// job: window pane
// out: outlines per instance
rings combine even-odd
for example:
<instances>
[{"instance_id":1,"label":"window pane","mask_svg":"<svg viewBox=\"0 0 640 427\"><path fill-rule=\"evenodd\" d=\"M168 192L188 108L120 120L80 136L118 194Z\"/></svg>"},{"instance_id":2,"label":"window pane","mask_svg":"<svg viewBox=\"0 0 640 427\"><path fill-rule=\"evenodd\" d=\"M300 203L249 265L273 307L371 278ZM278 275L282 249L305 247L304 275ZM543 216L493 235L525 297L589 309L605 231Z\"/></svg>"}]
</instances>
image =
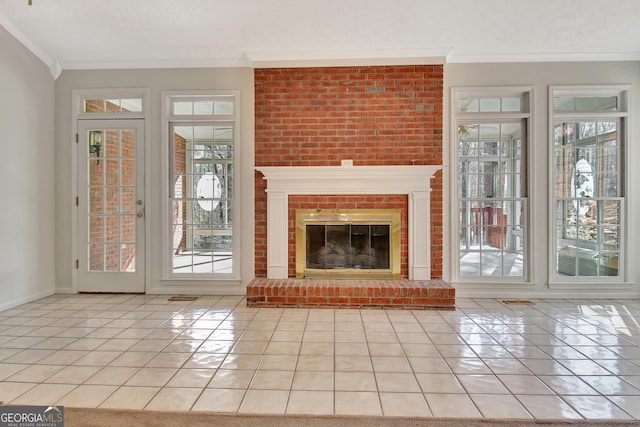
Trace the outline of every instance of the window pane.
<instances>
[{"instance_id":1,"label":"window pane","mask_svg":"<svg viewBox=\"0 0 640 427\"><path fill-rule=\"evenodd\" d=\"M616 141L617 132L617 122L597 122L597 133L601 135L600 142L611 141Z\"/></svg>"},{"instance_id":2,"label":"window pane","mask_svg":"<svg viewBox=\"0 0 640 427\"><path fill-rule=\"evenodd\" d=\"M522 201L512 201L468 202L462 202L460 206L460 246L461 252L460 263L461 275L470 276L476 274L487 276L522 276L524 272L524 205ZM474 266L473 263L480 263L480 266Z\"/></svg>"},{"instance_id":3,"label":"window pane","mask_svg":"<svg viewBox=\"0 0 640 427\"><path fill-rule=\"evenodd\" d=\"M213 114L218 115L229 115L234 113L233 109L234 105L233 101L217 100L215 100L214 105L214 109Z\"/></svg>"},{"instance_id":4,"label":"window pane","mask_svg":"<svg viewBox=\"0 0 640 427\"><path fill-rule=\"evenodd\" d=\"M121 102L121 111L126 112L141 112L143 111L142 106L142 99L140 98L131 98L127 99L122 99Z\"/></svg>"},{"instance_id":5,"label":"window pane","mask_svg":"<svg viewBox=\"0 0 640 427\"><path fill-rule=\"evenodd\" d=\"M83 112L88 113L104 112L105 111L104 104L104 100L102 99L85 99L83 102Z\"/></svg>"},{"instance_id":6,"label":"window pane","mask_svg":"<svg viewBox=\"0 0 640 427\"><path fill-rule=\"evenodd\" d=\"M478 110L478 99L476 98L462 98L458 100L458 111L461 112L477 112Z\"/></svg>"},{"instance_id":7,"label":"window pane","mask_svg":"<svg viewBox=\"0 0 640 427\"><path fill-rule=\"evenodd\" d=\"M106 111L109 112L117 112L121 111L120 101L122 100L118 99L105 99Z\"/></svg>"},{"instance_id":8,"label":"window pane","mask_svg":"<svg viewBox=\"0 0 640 427\"><path fill-rule=\"evenodd\" d=\"M575 97L575 111L596 111L597 99L596 97Z\"/></svg>"},{"instance_id":9,"label":"window pane","mask_svg":"<svg viewBox=\"0 0 640 427\"><path fill-rule=\"evenodd\" d=\"M575 150L571 148L555 149L555 161L554 165L555 169L555 197L570 197L572 190L573 170L573 166L575 162Z\"/></svg>"},{"instance_id":10,"label":"window pane","mask_svg":"<svg viewBox=\"0 0 640 427\"><path fill-rule=\"evenodd\" d=\"M620 202L615 200L574 200L569 202L558 201L557 222L564 225L557 228L557 272L563 276L618 276L618 258L620 223Z\"/></svg>"},{"instance_id":11,"label":"window pane","mask_svg":"<svg viewBox=\"0 0 640 427\"><path fill-rule=\"evenodd\" d=\"M618 267L619 257L619 252L612 251L601 254L601 258L600 267L599 271L601 276L619 276L620 272Z\"/></svg>"},{"instance_id":12,"label":"window pane","mask_svg":"<svg viewBox=\"0 0 640 427\"><path fill-rule=\"evenodd\" d=\"M212 115L213 113L213 101L197 101L193 103L194 109L194 114L197 115Z\"/></svg>"},{"instance_id":13,"label":"window pane","mask_svg":"<svg viewBox=\"0 0 640 427\"><path fill-rule=\"evenodd\" d=\"M597 100L597 110L600 111L614 111L618 109L618 105L617 104L618 99L615 95L610 97L598 97Z\"/></svg>"},{"instance_id":14,"label":"window pane","mask_svg":"<svg viewBox=\"0 0 640 427\"><path fill-rule=\"evenodd\" d=\"M598 175L599 178L597 182L597 193L599 197L615 197L619 194L618 185L619 174L602 174Z\"/></svg>"},{"instance_id":15,"label":"window pane","mask_svg":"<svg viewBox=\"0 0 640 427\"><path fill-rule=\"evenodd\" d=\"M595 145L596 141L588 139L596 135L596 122L575 122L575 136L577 139L576 144L583 146L588 145Z\"/></svg>"},{"instance_id":16,"label":"window pane","mask_svg":"<svg viewBox=\"0 0 640 427\"><path fill-rule=\"evenodd\" d=\"M480 99L480 111L483 112L496 112L500 111L501 107L500 98L483 98L485 99Z\"/></svg>"},{"instance_id":17,"label":"window pane","mask_svg":"<svg viewBox=\"0 0 640 427\"><path fill-rule=\"evenodd\" d=\"M556 136L556 147L558 139L562 140L563 149L556 148L554 156L554 169L555 197L616 197L619 193L619 149L617 141L617 122L589 122L558 123L554 125ZM567 185L571 190L567 194Z\"/></svg>"},{"instance_id":18,"label":"window pane","mask_svg":"<svg viewBox=\"0 0 640 427\"><path fill-rule=\"evenodd\" d=\"M514 112L518 112L521 111L521 99L518 97L504 97L506 98L502 98L502 111Z\"/></svg>"},{"instance_id":19,"label":"window pane","mask_svg":"<svg viewBox=\"0 0 640 427\"><path fill-rule=\"evenodd\" d=\"M499 150L500 142L495 140L489 141L485 139L499 138L499 125L481 125L480 129L481 135L481 139L485 140L481 142L481 146L480 157L497 157L499 154Z\"/></svg>"},{"instance_id":20,"label":"window pane","mask_svg":"<svg viewBox=\"0 0 640 427\"><path fill-rule=\"evenodd\" d=\"M560 96L558 97L554 97L554 107L555 111L574 111L574 97L568 96Z\"/></svg>"},{"instance_id":21,"label":"window pane","mask_svg":"<svg viewBox=\"0 0 640 427\"><path fill-rule=\"evenodd\" d=\"M521 123L507 123L501 125L501 133L503 137L507 137L510 139L516 139L521 137L522 132Z\"/></svg>"},{"instance_id":22,"label":"window pane","mask_svg":"<svg viewBox=\"0 0 640 427\"><path fill-rule=\"evenodd\" d=\"M480 253L476 251L471 251L461 250L460 253L459 265L460 271L460 276L465 277L476 277L481 275L480 272L481 265L480 258Z\"/></svg>"},{"instance_id":23,"label":"window pane","mask_svg":"<svg viewBox=\"0 0 640 427\"><path fill-rule=\"evenodd\" d=\"M458 133L461 144L461 146L463 142L478 141L478 132L479 124L462 124L458 125ZM477 148L477 145L473 146L474 145L470 145L466 148Z\"/></svg>"},{"instance_id":24,"label":"window pane","mask_svg":"<svg viewBox=\"0 0 640 427\"><path fill-rule=\"evenodd\" d=\"M554 127L554 145L558 146L561 145L566 145L570 143L568 138L569 134L566 123L556 123Z\"/></svg>"},{"instance_id":25,"label":"window pane","mask_svg":"<svg viewBox=\"0 0 640 427\"><path fill-rule=\"evenodd\" d=\"M176 115L192 115L193 113L193 102L185 101L176 101L173 103L174 113Z\"/></svg>"},{"instance_id":26,"label":"window pane","mask_svg":"<svg viewBox=\"0 0 640 427\"><path fill-rule=\"evenodd\" d=\"M604 201L603 204L603 212L602 219L601 223L611 225L621 225L620 208L620 201Z\"/></svg>"}]
</instances>

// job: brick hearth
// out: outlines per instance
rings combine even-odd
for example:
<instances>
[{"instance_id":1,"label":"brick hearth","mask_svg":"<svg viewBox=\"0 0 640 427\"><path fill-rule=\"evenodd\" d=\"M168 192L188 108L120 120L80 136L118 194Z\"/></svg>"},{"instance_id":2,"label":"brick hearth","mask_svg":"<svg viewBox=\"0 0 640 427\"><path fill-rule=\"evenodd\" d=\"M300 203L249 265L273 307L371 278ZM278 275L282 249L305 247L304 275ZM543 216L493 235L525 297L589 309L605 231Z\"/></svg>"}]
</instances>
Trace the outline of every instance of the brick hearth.
<instances>
[{"instance_id":1,"label":"brick hearth","mask_svg":"<svg viewBox=\"0 0 640 427\"><path fill-rule=\"evenodd\" d=\"M412 281L408 280L382 280L278 279L256 278L247 287L247 306L251 307L346 308L412 309L419 310L431 309L438 310L455 310L455 289L443 280Z\"/></svg>"}]
</instances>

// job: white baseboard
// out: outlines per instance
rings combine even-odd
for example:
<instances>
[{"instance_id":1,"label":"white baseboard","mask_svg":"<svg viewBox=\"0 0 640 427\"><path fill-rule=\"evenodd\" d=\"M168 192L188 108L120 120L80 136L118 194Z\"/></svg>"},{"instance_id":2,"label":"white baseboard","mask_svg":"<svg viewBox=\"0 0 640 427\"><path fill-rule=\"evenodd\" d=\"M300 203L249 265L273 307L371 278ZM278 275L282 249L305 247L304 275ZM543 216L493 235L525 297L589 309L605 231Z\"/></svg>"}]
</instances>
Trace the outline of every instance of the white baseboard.
<instances>
[{"instance_id":1,"label":"white baseboard","mask_svg":"<svg viewBox=\"0 0 640 427\"><path fill-rule=\"evenodd\" d=\"M32 294L12 300L4 302L0 304L0 311L3 311L14 308L18 306L32 302L37 300L43 298L53 295L57 292L54 288L49 289Z\"/></svg>"}]
</instances>

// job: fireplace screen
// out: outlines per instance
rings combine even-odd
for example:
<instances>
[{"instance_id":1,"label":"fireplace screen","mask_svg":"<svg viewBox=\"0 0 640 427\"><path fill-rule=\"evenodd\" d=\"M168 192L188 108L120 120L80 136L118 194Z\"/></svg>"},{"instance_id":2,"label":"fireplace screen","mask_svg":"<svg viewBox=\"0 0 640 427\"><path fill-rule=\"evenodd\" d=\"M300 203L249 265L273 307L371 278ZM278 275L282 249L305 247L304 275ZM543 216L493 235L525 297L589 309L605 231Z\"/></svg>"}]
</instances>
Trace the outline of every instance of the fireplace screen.
<instances>
[{"instance_id":1,"label":"fireplace screen","mask_svg":"<svg viewBox=\"0 0 640 427\"><path fill-rule=\"evenodd\" d=\"M346 268L365 269L389 269L389 260L390 226L381 224L365 225L349 224L345 225L307 225L306 241L307 261L305 267L315 269L342 269Z\"/></svg>"},{"instance_id":2,"label":"fireplace screen","mask_svg":"<svg viewBox=\"0 0 640 427\"><path fill-rule=\"evenodd\" d=\"M297 210L296 255L297 277L329 276L334 277L356 277L360 276L384 278L394 278L394 270L398 270L399 254L394 253L394 246L399 253L399 211L387 209L379 210L333 210L329 211L309 210Z\"/></svg>"}]
</instances>

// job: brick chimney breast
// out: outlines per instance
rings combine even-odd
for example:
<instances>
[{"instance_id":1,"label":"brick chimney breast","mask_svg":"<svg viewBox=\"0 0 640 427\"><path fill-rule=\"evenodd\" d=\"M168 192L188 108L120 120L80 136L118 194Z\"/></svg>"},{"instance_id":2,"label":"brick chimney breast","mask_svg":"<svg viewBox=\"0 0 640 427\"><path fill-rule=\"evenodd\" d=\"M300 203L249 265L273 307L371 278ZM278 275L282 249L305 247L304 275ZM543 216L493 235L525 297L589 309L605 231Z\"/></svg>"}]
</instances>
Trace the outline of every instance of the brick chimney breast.
<instances>
[{"instance_id":1,"label":"brick chimney breast","mask_svg":"<svg viewBox=\"0 0 640 427\"><path fill-rule=\"evenodd\" d=\"M352 159L355 166L410 165L441 165L443 161L442 137L443 115L443 65L438 65L412 66L346 67L262 69L255 69L255 166L340 166L343 159ZM431 180L430 216L431 246L431 274L435 279L442 276L442 171ZM266 184L261 173L255 172L256 218L256 248L255 253L256 277L266 277L267 269L267 216ZM343 204L345 208L356 205L379 205L384 195L366 196L327 196L325 201L312 201L319 206ZM398 201L392 203L405 210L406 201ZM295 271L295 261L288 270ZM406 273L406 261L403 268Z\"/></svg>"}]
</instances>

